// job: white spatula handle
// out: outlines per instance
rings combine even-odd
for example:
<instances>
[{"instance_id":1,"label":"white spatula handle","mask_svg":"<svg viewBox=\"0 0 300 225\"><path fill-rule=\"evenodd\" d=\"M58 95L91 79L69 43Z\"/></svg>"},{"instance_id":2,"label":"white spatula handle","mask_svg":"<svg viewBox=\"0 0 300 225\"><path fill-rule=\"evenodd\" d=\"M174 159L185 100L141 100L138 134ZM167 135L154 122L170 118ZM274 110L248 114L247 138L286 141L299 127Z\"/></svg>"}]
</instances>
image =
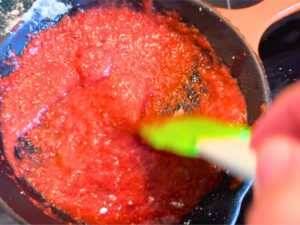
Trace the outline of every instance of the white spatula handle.
<instances>
[{"instance_id":1,"label":"white spatula handle","mask_svg":"<svg viewBox=\"0 0 300 225\"><path fill-rule=\"evenodd\" d=\"M227 140L207 140L203 141L199 141L197 144L201 157L224 168L234 175L240 176L242 178L248 180L254 179L255 175L256 163L256 159L254 151L250 149L249 142L245 141Z\"/></svg>"}]
</instances>

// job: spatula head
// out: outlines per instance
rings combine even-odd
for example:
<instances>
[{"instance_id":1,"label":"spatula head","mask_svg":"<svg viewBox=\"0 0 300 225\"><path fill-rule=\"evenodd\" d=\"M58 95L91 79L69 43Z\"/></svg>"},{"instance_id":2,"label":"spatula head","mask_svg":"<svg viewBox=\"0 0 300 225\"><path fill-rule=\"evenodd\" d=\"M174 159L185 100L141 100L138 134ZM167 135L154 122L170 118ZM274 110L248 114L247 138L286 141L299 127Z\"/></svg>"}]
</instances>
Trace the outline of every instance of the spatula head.
<instances>
[{"instance_id":1,"label":"spatula head","mask_svg":"<svg viewBox=\"0 0 300 225\"><path fill-rule=\"evenodd\" d=\"M197 145L197 142L204 140L224 140L224 139L248 141L250 138L250 131L249 127L236 125L207 118L203 118L198 116L184 116L180 117L174 117L149 123L142 124L139 131L140 136L157 150L162 150L186 157L198 157L201 151Z\"/></svg>"}]
</instances>

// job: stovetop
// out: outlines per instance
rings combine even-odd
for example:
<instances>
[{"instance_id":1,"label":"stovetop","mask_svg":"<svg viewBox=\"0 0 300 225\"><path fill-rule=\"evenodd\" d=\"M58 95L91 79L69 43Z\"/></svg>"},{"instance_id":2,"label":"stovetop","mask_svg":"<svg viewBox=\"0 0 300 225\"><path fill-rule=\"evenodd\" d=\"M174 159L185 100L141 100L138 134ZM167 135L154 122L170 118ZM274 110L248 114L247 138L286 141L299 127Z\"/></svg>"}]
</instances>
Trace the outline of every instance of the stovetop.
<instances>
[{"instance_id":1,"label":"stovetop","mask_svg":"<svg viewBox=\"0 0 300 225\"><path fill-rule=\"evenodd\" d=\"M269 29L262 38L262 40L259 51L262 60L266 70L267 78L269 82L272 95L272 99L286 86L294 82L300 78L300 12L297 13L282 20ZM224 0L220 1L216 0L206 0L219 6L235 8L250 5L258 2L261 0L246 0L242 1L238 0ZM240 215L237 222L239 224L243 224L245 212L249 206L252 198L252 192L250 191L244 199ZM16 224L1 208L0 210L0 224ZM5 0L0 1L0 17L3 10L5 10ZM4 28L1 24L3 24L3 18L0 18L0 35ZM28 4L32 3L32 0L27 0ZM17 0L14 1L18 4Z\"/></svg>"}]
</instances>

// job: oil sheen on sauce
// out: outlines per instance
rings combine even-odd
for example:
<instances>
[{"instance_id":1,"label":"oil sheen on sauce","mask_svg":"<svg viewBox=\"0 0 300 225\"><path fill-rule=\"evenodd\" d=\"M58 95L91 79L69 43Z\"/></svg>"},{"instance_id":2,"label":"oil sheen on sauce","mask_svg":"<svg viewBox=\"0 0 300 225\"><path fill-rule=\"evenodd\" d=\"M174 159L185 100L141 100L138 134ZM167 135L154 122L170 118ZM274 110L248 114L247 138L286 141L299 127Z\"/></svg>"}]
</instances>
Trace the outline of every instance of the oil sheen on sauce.
<instances>
[{"instance_id":1,"label":"oil sheen on sauce","mask_svg":"<svg viewBox=\"0 0 300 225\"><path fill-rule=\"evenodd\" d=\"M1 115L3 138L6 156L17 176L25 179L27 183L43 196L47 202L79 221L93 224L116 223L178 223L190 211L202 197L216 186L220 179L220 170L201 160L182 158L167 153L157 152L142 142L133 132L141 121L160 117L186 113L212 116L235 123L245 124L246 120L246 109L244 99L238 87L236 80L232 78L227 67L221 64L207 40L195 29L182 24L175 15L148 14L134 11L125 7L119 8L93 8L62 19L57 26L40 32L32 37L23 54L18 60L18 65L10 76L3 78L1 84L2 102Z\"/></svg>"}]
</instances>

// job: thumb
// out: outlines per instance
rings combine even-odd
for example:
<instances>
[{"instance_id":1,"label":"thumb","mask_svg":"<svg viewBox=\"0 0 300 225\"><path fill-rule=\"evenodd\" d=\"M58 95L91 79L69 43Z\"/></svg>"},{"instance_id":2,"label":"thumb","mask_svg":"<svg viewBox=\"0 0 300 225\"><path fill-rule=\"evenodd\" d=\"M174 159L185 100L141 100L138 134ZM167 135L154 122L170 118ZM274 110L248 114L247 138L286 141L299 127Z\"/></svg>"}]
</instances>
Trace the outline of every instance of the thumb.
<instances>
[{"instance_id":1,"label":"thumb","mask_svg":"<svg viewBox=\"0 0 300 225\"><path fill-rule=\"evenodd\" d=\"M300 143L292 139L278 136L276 137L272 137L263 142L258 148L257 154L258 162L254 196L254 203L248 215L248 224L300 224L300 215L299 211L300 199Z\"/></svg>"}]
</instances>

